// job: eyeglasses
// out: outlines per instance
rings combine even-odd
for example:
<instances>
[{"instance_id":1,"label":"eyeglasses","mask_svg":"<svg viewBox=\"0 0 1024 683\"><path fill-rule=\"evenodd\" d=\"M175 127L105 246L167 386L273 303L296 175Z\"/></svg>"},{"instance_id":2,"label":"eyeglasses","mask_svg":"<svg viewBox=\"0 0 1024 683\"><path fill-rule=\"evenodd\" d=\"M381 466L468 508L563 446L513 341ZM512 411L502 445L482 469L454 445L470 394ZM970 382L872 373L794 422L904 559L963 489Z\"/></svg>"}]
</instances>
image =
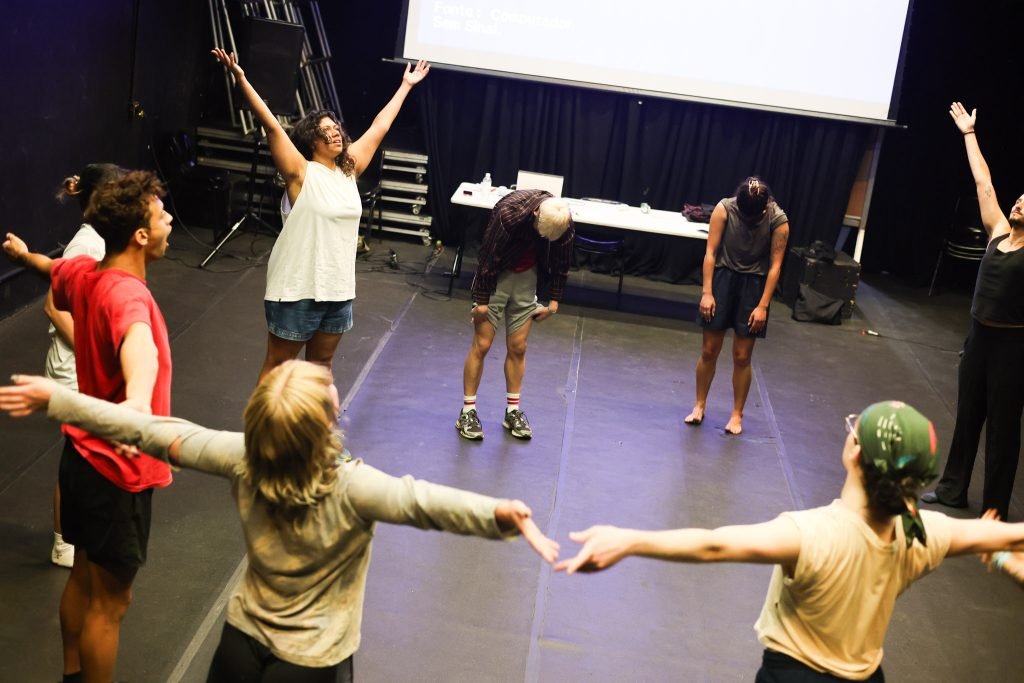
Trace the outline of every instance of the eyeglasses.
<instances>
[{"instance_id":1,"label":"eyeglasses","mask_svg":"<svg viewBox=\"0 0 1024 683\"><path fill-rule=\"evenodd\" d=\"M846 432L854 435L855 439L857 438L857 435L855 427L859 416L858 414L849 414L844 418L845 424Z\"/></svg>"}]
</instances>

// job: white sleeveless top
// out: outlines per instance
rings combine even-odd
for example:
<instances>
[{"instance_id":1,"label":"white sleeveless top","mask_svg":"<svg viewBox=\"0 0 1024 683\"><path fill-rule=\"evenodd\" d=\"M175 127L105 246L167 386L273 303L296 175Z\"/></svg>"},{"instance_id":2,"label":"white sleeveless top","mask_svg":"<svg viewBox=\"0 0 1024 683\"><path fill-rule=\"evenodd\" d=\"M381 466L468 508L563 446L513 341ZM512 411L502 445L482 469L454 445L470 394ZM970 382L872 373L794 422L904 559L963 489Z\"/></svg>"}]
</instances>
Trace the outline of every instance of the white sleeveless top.
<instances>
[{"instance_id":1,"label":"white sleeveless top","mask_svg":"<svg viewBox=\"0 0 1024 683\"><path fill-rule=\"evenodd\" d=\"M333 171L314 161L309 161L300 193L294 205L287 214L282 231L275 244L269 259L265 300L285 302L312 299L319 301L347 301L355 298L355 262L358 230L362 206L355 178L345 175L339 168Z\"/></svg>"}]
</instances>

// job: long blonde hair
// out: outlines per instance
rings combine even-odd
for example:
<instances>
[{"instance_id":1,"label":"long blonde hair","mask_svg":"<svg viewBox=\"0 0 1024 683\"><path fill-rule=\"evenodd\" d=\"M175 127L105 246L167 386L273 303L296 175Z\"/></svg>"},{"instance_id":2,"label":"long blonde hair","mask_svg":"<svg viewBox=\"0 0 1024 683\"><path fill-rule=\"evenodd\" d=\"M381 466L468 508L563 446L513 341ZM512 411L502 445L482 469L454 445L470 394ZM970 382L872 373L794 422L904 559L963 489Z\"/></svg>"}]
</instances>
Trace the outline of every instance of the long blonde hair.
<instances>
[{"instance_id":1,"label":"long blonde hair","mask_svg":"<svg viewBox=\"0 0 1024 683\"><path fill-rule=\"evenodd\" d=\"M303 361L290 360L272 370L255 389L243 413L246 455L240 474L270 506L274 513L294 522L329 493L337 480L337 462L342 450L342 436L336 425L335 407L328 390L332 383L331 372L324 367Z\"/></svg>"}]
</instances>

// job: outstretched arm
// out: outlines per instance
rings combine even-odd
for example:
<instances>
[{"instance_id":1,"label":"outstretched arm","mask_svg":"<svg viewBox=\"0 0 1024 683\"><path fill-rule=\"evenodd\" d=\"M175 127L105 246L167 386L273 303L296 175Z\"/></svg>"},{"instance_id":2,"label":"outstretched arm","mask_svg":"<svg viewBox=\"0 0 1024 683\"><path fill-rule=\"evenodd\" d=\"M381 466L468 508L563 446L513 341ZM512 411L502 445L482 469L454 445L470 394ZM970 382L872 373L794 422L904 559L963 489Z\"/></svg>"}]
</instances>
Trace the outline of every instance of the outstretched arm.
<instances>
[{"instance_id":1,"label":"outstretched arm","mask_svg":"<svg viewBox=\"0 0 1024 683\"><path fill-rule=\"evenodd\" d=\"M4 252L8 259L13 262L32 269L45 277L49 277L53 260L45 254L30 252L27 247L26 243L13 233L8 232L2 246Z\"/></svg>"},{"instance_id":2,"label":"outstretched arm","mask_svg":"<svg viewBox=\"0 0 1024 683\"><path fill-rule=\"evenodd\" d=\"M991 239L1009 232L1010 227L1007 219L1001 210L992 183L991 174L980 149L975 130L977 112L975 108L969 115L961 102L954 102L951 106L949 113L958 129L963 134L969 163L976 187L982 222Z\"/></svg>"},{"instance_id":3,"label":"outstretched arm","mask_svg":"<svg viewBox=\"0 0 1024 683\"><path fill-rule=\"evenodd\" d=\"M220 47L214 48L211 52L234 77L256 119L266 132L269 147L277 169L290 187L293 183L301 187L306 167L306 160L297 149L265 102L246 79L244 72L236 60L234 53L228 53Z\"/></svg>"},{"instance_id":4,"label":"outstretched arm","mask_svg":"<svg viewBox=\"0 0 1024 683\"><path fill-rule=\"evenodd\" d=\"M772 564L779 564L792 569L799 557L801 537L798 528L791 520L780 517L772 521L759 524L721 527L717 529L683 529L656 531L624 529L608 526L595 526L581 532L573 532L570 537L583 545L576 557L559 563L554 569L568 573L600 571L611 566L631 555L678 562L722 562L727 561Z\"/></svg>"},{"instance_id":5,"label":"outstretched arm","mask_svg":"<svg viewBox=\"0 0 1024 683\"><path fill-rule=\"evenodd\" d=\"M362 462L347 463L348 500L357 515L368 522L376 521L494 539L522 535L536 552L546 561L550 563L557 559L558 544L545 536L534 524L529 507L517 500L500 500L474 493L416 479L411 476L393 477Z\"/></svg>"},{"instance_id":6,"label":"outstretched arm","mask_svg":"<svg viewBox=\"0 0 1024 683\"><path fill-rule=\"evenodd\" d=\"M348 153L353 159L355 166L355 175L359 176L366 169L398 114L408 94L415 85L422 81L429 72L431 66L425 61L421 59L413 70L412 65L407 63L402 82L398 89L391 99L376 116L368 130L348 147Z\"/></svg>"},{"instance_id":7,"label":"outstretched arm","mask_svg":"<svg viewBox=\"0 0 1024 683\"><path fill-rule=\"evenodd\" d=\"M1024 551L1024 523L1007 523L1000 521L994 510L989 510L979 519L948 519L951 526L951 538L947 556L954 556L979 553L990 553L1003 550Z\"/></svg>"},{"instance_id":8,"label":"outstretched arm","mask_svg":"<svg viewBox=\"0 0 1024 683\"><path fill-rule=\"evenodd\" d=\"M235 476L238 464L244 456L244 439L242 433L211 430L178 418L147 415L126 407L84 395L61 386L52 380L37 376L15 375L11 386L0 386L0 409L14 417L22 417L45 409L51 419L76 426L108 440L133 446L149 455L173 464L228 478Z\"/></svg>"}]
</instances>

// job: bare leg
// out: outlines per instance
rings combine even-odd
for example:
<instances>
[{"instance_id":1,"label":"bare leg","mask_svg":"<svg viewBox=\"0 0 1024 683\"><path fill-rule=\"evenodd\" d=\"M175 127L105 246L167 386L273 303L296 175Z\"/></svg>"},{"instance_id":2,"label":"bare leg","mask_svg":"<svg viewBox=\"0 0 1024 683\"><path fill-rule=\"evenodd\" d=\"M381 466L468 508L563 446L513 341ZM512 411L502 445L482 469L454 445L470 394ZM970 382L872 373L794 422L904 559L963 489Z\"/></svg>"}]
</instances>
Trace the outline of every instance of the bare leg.
<instances>
[{"instance_id":1,"label":"bare leg","mask_svg":"<svg viewBox=\"0 0 1024 683\"><path fill-rule=\"evenodd\" d=\"M685 424L699 425L703 421L707 399L716 370L716 363L722 348L726 330L717 331L704 329L703 334L702 352L696 367L696 400L692 411L684 420Z\"/></svg>"},{"instance_id":2,"label":"bare leg","mask_svg":"<svg viewBox=\"0 0 1024 683\"><path fill-rule=\"evenodd\" d=\"M84 683L107 683L112 682L117 659L120 626L131 603L133 581L137 570L127 570L116 574L92 562L88 562L87 567L91 593L81 632L80 651L83 679Z\"/></svg>"},{"instance_id":3,"label":"bare leg","mask_svg":"<svg viewBox=\"0 0 1024 683\"><path fill-rule=\"evenodd\" d=\"M508 393L516 394L520 393L525 373L525 358L527 346L527 338L533 322L532 317L521 327L506 338L507 350L504 366L504 371L506 382L506 389Z\"/></svg>"},{"instance_id":4,"label":"bare leg","mask_svg":"<svg viewBox=\"0 0 1024 683\"><path fill-rule=\"evenodd\" d=\"M59 614L63 649L64 667L63 672L69 675L83 670L80 656L80 642L84 619L90 600L90 582L88 570L88 560L84 549L78 548L71 571L60 601Z\"/></svg>"},{"instance_id":5,"label":"bare leg","mask_svg":"<svg viewBox=\"0 0 1024 683\"><path fill-rule=\"evenodd\" d=\"M295 359L306 342L289 340L268 333L268 342L265 360L257 382L262 381L266 374L285 361Z\"/></svg>"},{"instance_id":6,"label":"bare leg","mask_svg":"<svg viewBox=\"0 0 1024 683\"><path fill-rule=\"evenodd\" d=\"M343 334L334 334L317 331L314 335L306 344L305 355L305 359L310 362L325 366L331 371L333 358L342 338Z\"/></svg>"},{"instance_id":7,"label":"bare leg","mask_svg":"<svg viewBox=\"0 0 1024 683\"><path fill-rule=\"evenodd\" d=\"M464 394L468 396L476 396L481 379L484 365L484 360L491 347L496 331L493 325L486 319L474 325L474 336L464 364L463 382Z\"/></svg>"},{"instance_id":8,"label":"bare leg","mask_svg":"<svg viewBox=\"0 0 1024 683\"><path fill-rule=\"evenodd\" d=\"M744 408L750 388L752 377L751 358L756 336L743 337L736 335L733 341L733 378L734 400L733 410L725 429L727 433L737 435L742 432L742 420Z\"/></svg>"}]
</instances>

